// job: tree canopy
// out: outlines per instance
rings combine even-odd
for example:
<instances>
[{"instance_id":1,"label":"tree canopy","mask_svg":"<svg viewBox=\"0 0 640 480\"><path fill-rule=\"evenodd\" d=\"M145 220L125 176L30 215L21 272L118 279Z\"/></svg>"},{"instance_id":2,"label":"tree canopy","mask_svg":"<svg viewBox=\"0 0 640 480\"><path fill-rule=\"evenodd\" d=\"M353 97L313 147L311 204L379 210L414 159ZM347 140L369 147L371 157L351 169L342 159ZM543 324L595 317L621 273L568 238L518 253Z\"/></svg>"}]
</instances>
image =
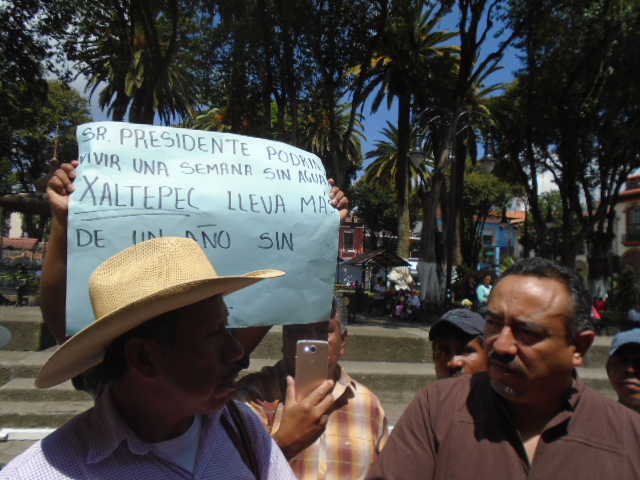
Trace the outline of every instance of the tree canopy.
<instances>
[{"instance_id":1,"label":"tree canopy","mask_svg":"<svg viewBox=\"0 0 640 480\"><path fill-rule=\"evenodd\" d=\"M517 75L517 80L504 96L495 99L493 105L500 134L499 149L512 167L526 191L536 231L542 236L545 232L544 211L539 203L538 174L550 172L559 190L562 204L562 227L559 257L563 263L573 266L577 253L585 241L589 243L591 254L598 256L607 255L611 247L614 211L617 193L629 174L640 165L640 139L636 134L640 117L639 85L633 79L640 66L638 57L629 54L640 46L637 28L640 12L637 1L608 1L566 0L561 2L538 0L530 2L513 2L511 22L525 24L518 37L518 46L522 52L524 67Z\"/></svg>"},{"instance_id":2,"label":"tree canopy","mask_svg":"<svg viewBox=\"0 0 640 480\"><path fill-rule=\"evenodd\" d=\"M635 80L640 42L640 0L339 0L259 1L109 0L94 4L72 0L18 0L0 3L0 142L3 150L0 162L4 192L16 185L28 189L52 154L52 132L60 125L59 155L75 156L66 146L74 124L87 118L81 99L63 86L76 75L84 76L92 93L112 119L213 129L279 140L318 153L327 171L344 190L355 179L365 157L374 161L364 183L353 191L361 205L387 210L387 203L378 204L378 190L396 201L397 252L408 257L413 193L422 201L422 235L420 260L433 271L438 271L435 249L439 213L447 214L449 192L457 192L453 200L465 261L472 261L483 212L501 202L500 198L479 202L486 197L473 189L486 180L474 180L480 140L488 134L495 140L500 161L493 175L524 189L536 238L559 237L554 253L538 241L537 254L556 255L564 264L573 265L579 248L586 243L592 259L610 255L617 193L627 176L640 165L640 87ZM372 152L362 152L365 105L395 107L385 131L390 141L377 143ZM549 171L558 187L557 230L548 230L536 177ZM491 85L491 76L500 66L507 46L516 47L523 65L512 86ZM430 159L418 171L411 168L408 159L415 131L424 134ZM448 257L458 249L456 234L445 240ZM425 289L437 304L442 284ZM371 175L388 176L386 184L372 182Z\"/></svg>"}]
</instances>

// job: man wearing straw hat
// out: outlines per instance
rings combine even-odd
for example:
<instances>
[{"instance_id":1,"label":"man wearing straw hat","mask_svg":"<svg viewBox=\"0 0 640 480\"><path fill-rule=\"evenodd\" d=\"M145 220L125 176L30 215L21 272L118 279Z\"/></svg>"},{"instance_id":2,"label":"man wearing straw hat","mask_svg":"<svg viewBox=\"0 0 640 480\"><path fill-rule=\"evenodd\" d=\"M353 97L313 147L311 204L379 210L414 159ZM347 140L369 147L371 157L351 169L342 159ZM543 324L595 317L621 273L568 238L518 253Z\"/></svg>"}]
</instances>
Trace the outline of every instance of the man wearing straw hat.
<instances>
[{"instance_id":1,"label":"man wearing straw hat","mask_svg":"<svg viewBox=\"0 0 640 480\"><path fill-rule=\"evenodd\" d=\"M62 163L50 179L47 186L47 197L52 216L52 226L47 247L47 254L44 259L41 279L40 300L43 319L56 340L61 343L67 339L66 326L66 312L65 307L67 268L67 228L69 197L76 189L74 182L77 176L77 167L81 164L77 159L67 163ZM252 351L266 334L270 327L252 327L237 330L242 334L239 339L245 348L246 357ZM341 222L347 218L349 203L348 199L332 179L327 179L331 187L329 192L330 204L338 210Z\"/></svg>"},{"instance_id":2,"label":"man wearing straw hat","mask_svg":"<svg viewBox=\"0 0 640 480\"><path fill-rule=\"evenodd\" d=\"M0 478L36 478L40 479L83 478L127 479L136 478L231 478L294 479L293 474L280 450L249 408L228 400L236 388L237 364L243 353L242 347L227 330L227 310L222 297L262 280L284 275L278 270L262 270L239 276L219 276L196 241L183 238L159 238L135 245L108 259L95 270L89 282L90 296L96 320L64 343L50 358L36 378L36 387L53 387L96 365L112 384L91 409L77 416L8 464L0 474Z\"/></svg>"}]
</instances>

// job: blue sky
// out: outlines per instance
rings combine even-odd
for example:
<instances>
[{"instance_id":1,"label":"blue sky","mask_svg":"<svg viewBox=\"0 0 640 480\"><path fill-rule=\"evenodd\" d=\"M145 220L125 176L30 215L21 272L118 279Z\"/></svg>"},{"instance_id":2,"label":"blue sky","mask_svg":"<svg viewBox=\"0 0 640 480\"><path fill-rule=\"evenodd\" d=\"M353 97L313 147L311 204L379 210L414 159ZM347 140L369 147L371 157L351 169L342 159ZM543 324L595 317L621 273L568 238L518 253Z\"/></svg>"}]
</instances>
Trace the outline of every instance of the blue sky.
<instances>
[{"instance_id":1,"label":"blue sky","mask_svg":"<svg viewBox=\"0 0 640 480\"><path fill-rule=\"evenodd\" d=\"M365 152L372 150L376 141L385 139L381 132L386 125L388 121L395 125L397 118L397 106L394 101L391 111L386 109L386 103L383 103L378 112L374 113L371 112L370 102L367 103L363 111L363 115L365 118L363 123L366 140L363 144L363 151ZM515 71L520 67L520 62L516 55L516 50L511 47L505 51L505 55L500 63L504 67L488 77L486 86L509 82L513 80ZM484 56L496 50L499 42L505 35L504 34L496 39L491 36L488 37L481 51ZM443 20L440 29L457 30L457 15L451 14ZM455 37L453 41L459 41Z\"/></svg>"}]
</instances>

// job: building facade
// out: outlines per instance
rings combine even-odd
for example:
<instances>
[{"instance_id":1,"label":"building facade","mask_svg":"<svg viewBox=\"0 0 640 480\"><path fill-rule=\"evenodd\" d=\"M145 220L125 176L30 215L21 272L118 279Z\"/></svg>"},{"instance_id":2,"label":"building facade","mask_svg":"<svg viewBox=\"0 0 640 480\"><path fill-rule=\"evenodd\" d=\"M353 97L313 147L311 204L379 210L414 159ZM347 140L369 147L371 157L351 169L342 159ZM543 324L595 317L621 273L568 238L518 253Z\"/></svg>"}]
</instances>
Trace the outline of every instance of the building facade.
<instances>
[{"instance_id":1,"label":"building facade","mask_svg":"<svg viewBox=\"0 0 640 480\"><path fill-rule=\"evenodd\" d=\"M616 212L615 228L614 229L616 236L613 247L614 255L620 258L619 263L620 270L630 268L640 274L640 175L633 175L628 178L623 191L621 191L615 208Z\"/></svg>"}]
</instances>

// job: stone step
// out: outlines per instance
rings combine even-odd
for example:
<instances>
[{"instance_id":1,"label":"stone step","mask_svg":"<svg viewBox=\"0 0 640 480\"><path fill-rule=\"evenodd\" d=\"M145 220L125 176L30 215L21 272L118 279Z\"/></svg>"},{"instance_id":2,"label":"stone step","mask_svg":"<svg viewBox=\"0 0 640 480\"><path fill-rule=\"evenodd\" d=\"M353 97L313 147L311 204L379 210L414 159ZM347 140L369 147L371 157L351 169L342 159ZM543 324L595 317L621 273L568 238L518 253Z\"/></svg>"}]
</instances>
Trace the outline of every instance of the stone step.
<instances>
[{"instance_id":1,"label":"stone step","mask_svg":"<svg viewBox=\"0 0 640 480\"><path fill-rule=\"evenodd\" d=\"M61 425L74 415L91 406L93 402L87 394L75 391L69 382L53 388L44 390L35 389L32 379L15 379L0 388L0 427L55 427ZM395 423L406 406L420 389L436 380L433 366L398 363L368 362L344 362L343 365L353 378L368 386L379 398L388 413L390 422ZM579 375L587 384L612 398L616 398L605 373L599 369L579 368ZM255 361L249 371L257 370L270 363Z\"/></svg>"},{"instance_id":2,"label":"stone step","mask_svg":"<svg viewBox=\"0 0 640 480\"><path fill-rule=\"evenodd\" d=\"M432 359L431 344L428 340L429 324L404 322L384 317L369 317L358 314L358 322L348 325L349 337L346 359L357 361L376 361L430 363ZM12 340L0 353L11 351L27 351L36 352L50 348L54 343L42 321L39 308L35 307L14 307L0 306L0 324L9 328L13 336ZM281 358L281 326L274 326L254 352L253 357L274 360ZM597 336L594 344L587 356L585 365L591 367L605 366L607 356L612 337ZM2 365L5 357L0 356L0 382L3 381Z\"/></svg>"},{"instance_id":3,"label":"stone step","mask_svg":"<svg viewBox=\"0 0 640 480\"><path fill-rule=\"evenodd\" d=\"M426 363L432 360L431 342L428 341L428 328L420 327L393 325L384 326L365 324L356 324L348 326L348 341L346 359L358 361L377 361ZM266 359L276 361L282 358L282 326L273 326L253 353L252 358Z\"/></svg>"},{"instance_id":4,"label":"stone step","mask_svg":"<svg viewBox=\"0 0 640 480\"><path fill-rule=\"evenodd\" d=\"M0 306L0 325L4 326L10 331L12 336L11 340L2 350L28 351L37 351L45 349L55 345L55 340L49 330L45 325L38 307L28 307Z\"/></svg>"},{"instance_id":5,"label":"stone step","mask_svg":"<svg viewBox=\"0 0 640 480\"><path fill-rule=\"evenodd\" d=\"M340 363L354 379L365 385L377 395L383 404L388 403L408 403L419 390L430 383L436 380L434 364L422 364L399 362L360 362L345 360ZM240 376L257 371L265 366L272 365L273 361L261 359L253 359L248 369Z\"/></svg>"},{"instance_id":6,"label":"stone step","mask_svg":"<svg viewBox=\"0 0 640 480\"><path fill-rule=\"evenodd\" d=\"M586 384L606 395L613 399L617 400L617 396L609 380L605 369L599 367L595 368L587 367L581 367L577 369L578 372L578 376L584 380Z\"/></svg>"},{"instance_id":7,"label":"stone step","mask_svg":"<svg viewBox=\"0 0 640 480\"><path fill-rule=\"evenodd\" d=\"M584 367L593 368L601 368L605 371L610 346L614 337L606 336L599 336L597 335L585 358Z\"/></svg>"},{"instance_id":8,"label":"stone step","mask_svg":"<svg viewBox=\"0 0 640 480\"><path fill-rule=\"evenodd\" d=\"M0 402L46 402L91 401L92 399L90 395L84 392L76 390L70 380L64 383L48 389L38 389L34 387L34 378L15 378L0 387Z\"/></svg>"},{"instance_id":9,"label":"stone step","mask_svg":"<svg viewBox=\"0 0 640 480\"><path fill-rule=\"evenodd\" d=\"M58 427L65 423L72 418L93 406L93 400L85 401L57 401L53 402L41 401L36 401L0 402L0 427L27 428Z\"/></svg>"},{"instance_id":10,"label":"stone step","mask_svg":"<svg viewBox=\"0 0 640 480\"><path fill-rule=\"evenodd\" d=\"M390 320L380 319L375 324L374 319L349 326L349 340L346 357L340 362L354 378L366 385L377 394L383 404L389 411L390 422L395 422L406 405L419 390L435 380L435 372L431 357L431 346L428 340L429 325L399 324ZM88 395L74 391L69 382L52 389L42 390L34 389L33 380L41 367L55 350L55 347L39 352L15 351L0 351L0 427L44 427L60 425L75 414L91 406L92 402ZM588 355L585 367L579 368L579 374L591 386L614 398L604 367L611 337L598 337ZM281 327L275 326L255 352L248 372L256 371L264 366L273 364L281 358Z\"/></svg>"},{"instance_id":11,"label":"stone step","mask_svg":"<svg viewBox=\"0 0 640 480\"><path fill-rule=\"evenodd\" d=\"M6 351L0 350L0 386L14 378L35 378L43 365L53 353L57 347L53 347L47 350L37 352L19 351Z\"/></svg>"},{"instance_id":12,"label":"stone step","mask_svg":"<svg viewBox=\"0 0 640 480\"><path fill-rule=\"evenodd\" d=\"M364 316L360 323L348 325L348 343L344 360L361 361L432 363L432 345L428 338L429 326L398 322L390 319L371 319ZM274 326L253 353L251 358L271 360L275 362L281 358L282 344L281 336L282 326ZM596 336L593 344L586 357L584 366L594 368L600 367L605 368L612 337L604 336Z\"/></svg>"},{"instance_id":13,"label":"stone step","mask_svg":"<svg viewBox=\"0 0 640 480\"><path fill-rule=\"evenodd\" d=\"M428 331L413 327L402 329L388 330L381 327L369 327L363 328L352 328L347 347L347 354L342 361L343 364L354 363L353 372L364 371L367 363L375 363L368 371L375 372L374 367L385 373L389 371L396 372L404 371L408 372L427 371L429 375L433 375L433 365L431 361L431 344L426 339ZM16 378L35 378L41 367L57 347L53 347L47 350L36 352L0 351L0 385ZM281 356L280 327L274 327L265 339L264 344L258 347L252 356L252 365L265 365L275 363ZM585 367L596 370L600 369L606 378L605 368L606 360L611 339L607 337L597 337L586 358ZM378 365L390 364L383 368ZM383 352L377 359L376 354ZM416 351L418 355L412 356Z\"/></svg>"}]
</instances>

